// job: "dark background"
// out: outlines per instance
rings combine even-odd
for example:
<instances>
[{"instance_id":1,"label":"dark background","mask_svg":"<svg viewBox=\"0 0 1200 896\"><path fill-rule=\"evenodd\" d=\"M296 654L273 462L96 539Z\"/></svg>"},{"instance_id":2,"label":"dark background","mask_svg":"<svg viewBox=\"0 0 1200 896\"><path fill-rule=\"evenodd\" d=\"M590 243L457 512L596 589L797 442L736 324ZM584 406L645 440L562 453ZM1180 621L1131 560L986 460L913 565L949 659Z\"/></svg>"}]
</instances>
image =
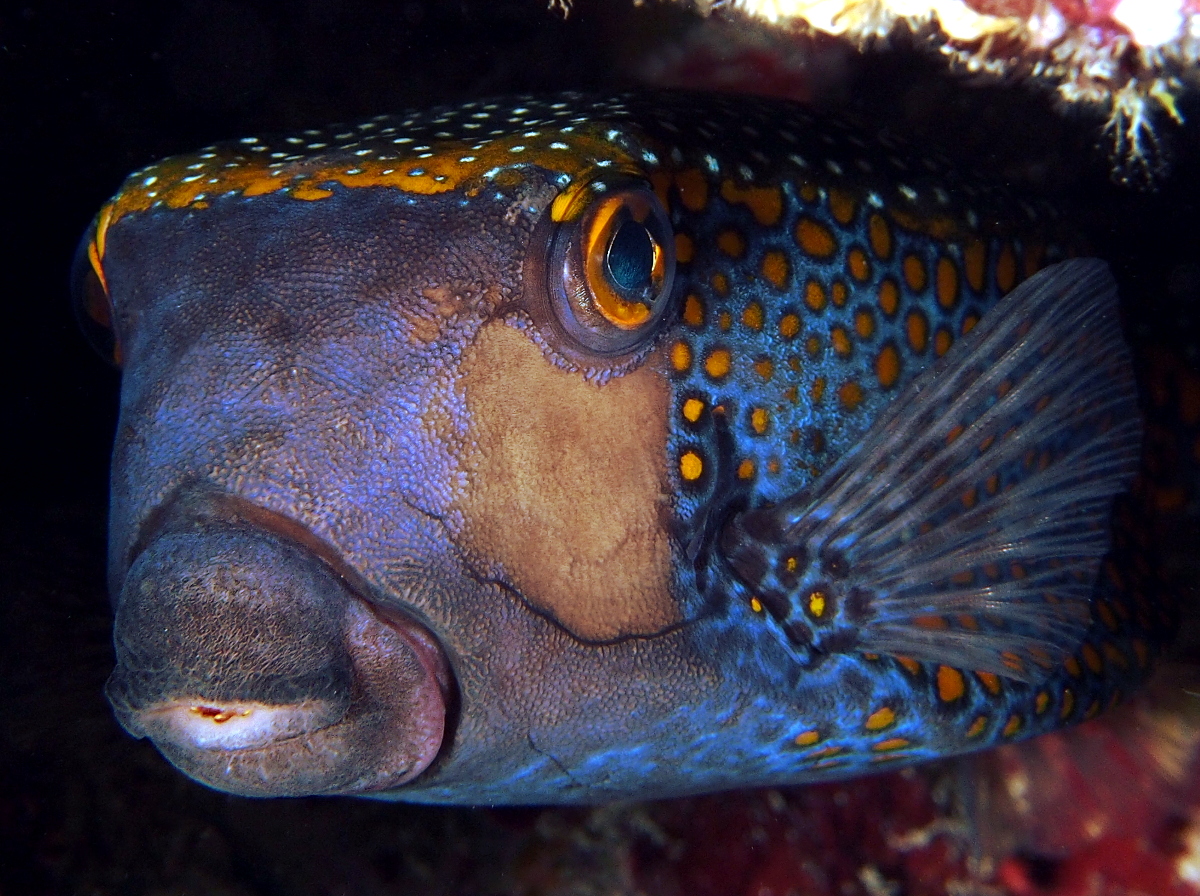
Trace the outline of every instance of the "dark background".
<instances>
[{"instance_id":1,"label":"dark background","mask_svg":"<svg viewBox=\"0 0 1200 896\"><path fill-rule=\"evenodd\" d=\"M73 323L67 287L72 252L91 217L128 172L159 157L225 138L359 119L404 108L512 92L635 85L696 21L676 8L581 1L566 20L537 1L379 2L211 0L60 3L0 4L0 283L5 323L0 555L0 893L561 892L531 871L547 864L545 825L570 827L577 815L442 810L329 800L257 803L216 795L173 774L151 749L122 735L99 696L111 659L108 610L102 586L106 471L119 376L91 353ZM874 128L888 127L1011 182L1017 191L1037 191L1073 210L1120 278L1131 330L1140 353L1163 349L1195 367L1200 269L1198 129L1163 126L1173 173L1158 177L1156 193L1116 186L1097 138L1097 120L1085 114L1056 115L1046 92L1003 85L983 87L946 74L935 57L909 49L849 64L823 104L848 108ZM604 844L571 862L597 862L596 879L606 879ZM1188 99L1184 113L1200 120L1200 105Z\"/></svg>"}]
</instances>

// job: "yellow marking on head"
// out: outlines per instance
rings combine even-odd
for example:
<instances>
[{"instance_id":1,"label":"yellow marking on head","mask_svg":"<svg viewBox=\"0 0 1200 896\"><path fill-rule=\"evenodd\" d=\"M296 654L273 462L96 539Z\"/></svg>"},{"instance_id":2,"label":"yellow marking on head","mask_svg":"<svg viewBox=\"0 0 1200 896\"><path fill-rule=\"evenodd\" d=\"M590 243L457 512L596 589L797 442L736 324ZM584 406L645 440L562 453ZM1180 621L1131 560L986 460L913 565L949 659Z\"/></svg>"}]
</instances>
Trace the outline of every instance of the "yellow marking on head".
<instances>
[{"instance_id":1,"label":"yellow marking on head","mask_svg":"<svg viewBox=\"0 0 1200 896\"><path fill-rule=\"evenodd\" d=\"M754 186L740 187L731 180L726 179L722 182L721 195L724 200L730 203L744 203L750 210L759 224L765 226L773 226L782 218L783 206L783 198L780 189L774 186Z\"/></svg>"},{"instance_id":2,"label":"yellow marking on head","mask_svg":"<svg viewBox=\"0 0 1200 896\"><path fill-rule=\"evenodd\" d=\"M699 328L704 325L705 314L703 301L699 297L694 294L689 294L685 300L683 312L682 316L685 323L692 327Z\"/></svg>"},{"instance_id":3,"label":"yellow marking on head","mask_svg":"<svg viewBox=\"0 0 1200 896\"><path fill-rule=\"evenodd\" d=\"M876 358L875 369L878 382L884 388L890 388L894 386L899 378L901 367L899 352L893 343L887 342L880 351Z\"/></svg>"},{"instance_id":4,"label":"yellow marking on head","mask_svg":"<svg viewBox=\"0 0 1200 896\"><path fill-rule=\"evenodd\" d=\"M822 285L816 280L810 279L806 282L805 289L805 295L804 299L807 306L814 312L820 312L825 308L826 302L826 294Z\"/></svg>"},{"instance_id":5,"label":"yellow marking on head","mask_svg":"<svg viewBox=\"0 0 1200 896\"><path fill-rule=\"evenodd\" d=\"M730 372L732 360L730 350L723 348L716 348L710 352L704 362L705 371L712 379L720 379L726 376Z\"/></svg>"},{"instance_id":6,"label":"yellow marking on head","mask_svg":"<svg viewBox=\"0 0 1200 896\"><path fill-rule=\"evenodd\" d=\"M854 320L855 330L858 336L863 339L868 339L874 334L875 324L874 315L866 308L856 311Z\"/></svg>"},{"instance_id":7,"label":"yellow marking on head","mask_svg":"<svg viewBox=\"0 0 1200 896\"><path fill-rule=\"evenodd\" d=\"M790 271L790 265L786 254L778 250L770 250L764 254L761 269L764 278L778 289L786 288Z\"/></svg>"},{"instance_id":8,"label":"yellow marking on head","mask_svg":"<svg viewBox=\"0 0 1200 896\"><path fill-rule=\"evenodd\" d=\"M774 367L773 361L769 358L764 357L754 361L753 368L756 374L764 381L769 381L773 375Z\"/></svg>"},{"instance_id":9,"label":"yellow marking on head","mask_svg":"<svg viewBox=\"0 0 1200 896\"><path fill-rule=\"evenodd\" d=\"M893 658L910 674L916 676L920 674L923 668L920 662L913 657L898 655Z\"/></svg>"},{"instance_id":10,"label":"yellow marking on head","mask_svg":"<svg viewBox=\"0 0 1200 896\"><path fill-rule=\"evenodd\" d=\"M919 354L926 350L928 343L928 323L923 312L914 309L908 313L906 320L906 333L909 344L913 351Z\"/></svg>"},{"instance_id":11,"label":"yellow marking on head","mask_svg":"<svg viewBox=\"0 0 1200 896\"><path fill-rule=\"evenodd\" d=\"M1080 652L1086 666L1093 674L1099 675L1103 670L1103 660L1100 654L1091 643L1085 642L1081 645Z\"/></svg>"},{"instance_id":12,"label":"yellow marking on head","mask_svg":"<svg viewBox=\"0 0 1200 896\"><path fill-rule=\"evenodd\" d=\"M895 280L890 277L886 277L879 283L878 294L878 303L882 311L889 317L893 316L899 308L899 288Z\"/></svg>"},{"instance_id":13,"label":"yellow marking on head","mask_svg":"<svg viewBox=\"0 0 1200 896\"><path fill-rule=\"evenodd\" d=\"M864 724L865 729L871 731L876 731L885 729L894 724L896 719L894 710L890 707L884 706L870 713Z\"/></svg>"},{"instance_id":14,"label":"yellow marking on head","mask_svg":"<svg viewBox=\"0 0 1200 896\"><path fill-rule=\"evenodd\" d=\"M676 173L674 178L681 202L686 209L693 212L703 211L708 202L708 183L703 173L697 169L690 169Z\"/></svg>"},{"instance_id":15,"label":"yellow marking on head","mask_svg":"<svg viewBox=\"0 0 1200 896\"><path fill-rule=\"evenodd\" d=\"M863 282L869 279L871 272L870 264L864 250L857 246L853 246L847 253L847 270L851 277L858 281Z\"/></svg>"},{"instance_id":16,"label":"yellow marking on head","mask_svg":"<svg viewBox=\"0 0 1200 896\"><path fill-rule=\"evenodd\" d=\"M854 218L857 208L856 200L849 193L836 188L831 188L828 195L829 207L832 215L836 221L844 226L849 224Z\"/></svg>"},{"instance_id":17,"label":"yellow marking on head","mask_svg":"<svg viewBox=\"0 0 1200 896\"><path fill-rule=\"evenodd\" d=\"M787 313L781 318L779 328L781 337L789 340L795 337L800 331L801 327L800 318L795 313Z\"/></svg>"},{"instance_id":18,"label":"yellow marking on head","mask_svg":"<svg viewBox=\"0 0 1200 896\"><path fill-rule=\"evenodd\" d=\"M763 307L757 302L752 302L747 305L742 314L742 323L749 329L755 332L761 331L764 321Z\"/></svg>"},{"instance_id":19,"label":"yellow marking on head","mask_svg":"<svg viewBox=\"0 0 1200 896\"><path fill-rule=\"evenodd\" d=\"M675 233L675 249L676 261L680 263L688 263L692 261L694 257L694 243L689 235L681 233Z\"/></svg>"},{"instance_id":20,"label":"yellow marking on head","mask_svg":"<svg viewBox=\"0 0 1200 896\"><path fill-rule=\"evenodd\" d=\"M852 345L850 337L847 331L842 326L835 326L830 333L831 344L837 354L844 357L849 355L852 349Z\"/></svg>"},{"instance_id":21,"label":"yellow marking on head","mask_svg":"<svg viewBox=\"0 0 1200 896\"><path fill-rule=\"evenodd\" d=\"M750 420L752 428L756 434L763 435L767 430L769 423L769 416L767 410L761 407L757 407L752 409Z\"/></svg>"},{"instance_id":22,"label":"yellow marking on head","mask_svg":"<svg viewBox=\"0 0 1200 896\"><path fill-rule=\"evenodd\" d=\"M718 234L716 241L717 247L727 255L733 258L740 258L744 253L746 249L746 245L745 240L740 233L731 229L727 229Z\"/></svg>"},{"instance_id":23,"label":"yellow marking on head","mask_svg":"<svg viewBox=\"0 0 1200 896\"><path fill-rule=\"evenodd\" d=\"M800 218L795 230L796 241L802 251L814 258L822 260L832 258L838 249L836 238L831 230L817 220L805 216Z\"/></svg>"},{"instance_id":24,"label":"yellow marking on head","mask_svg":"<svg viewBox=\"0 0 1200 896\"><path fill-rule=\"evenodd\" d=\"M672 365L675 370L679 372L685 372L690 368L692 360L692 354L690 346L686 342L678 341L671 346L670 356Z\"/></svg>"},{"instance_id":25,"label":"yellow marking on head","mask_svg":"<svg viewBox=\"0 0 1200 896\"><path fill-rule=\"evenodd\" d=\"M697 422L704 411L705 405L702 400L694 398L690 398L684 401L682 408L682 414L687 421L693 423Z\"/></svg>"},{"instance_id":26,"label":"yellow marking on head","mask_svg":"<svg viewBox=\"0 0 1200 896\"><path fill-rule=\"evenodd\" d=\"M940 306L946 309L952 308L957 304L959 291L958 271L953 261L945 256L940 256L936 265L936 281L935 290L937 300Z\"/></svg>"},{"instance_id":27,"label":"yellow marking on head","mask_svg":"<svg viewBox=\"0 0 1200 896\"><path fill-rule=\"evenodd\" d=\"M966 732L966 738L973 739L978 737L983 733L987 726L988 718L983 715L978 715L972 722Z\"/></svg>"},{"instance_id":28,"label":"yellow marking on head","mask_svg":"<svg viewBox=\"0 0 1200 896\"><path fill-rule=\"evenodd\" d=\"M1059 716L1060 720L1065 720L1073 713L1075 705L1075 696L1073 690L1069 688L1064 688L1062 695L1062 705L1060 709Z\"/></svg>"},{"instance_id":29,"label":"yellow marking on head","mask_svg":"<svg viewBox=\"0 0 1200 896\"><path fill-rule=\"evenodd\" d=\"M694 481L700 478L703 473L703 462L699 455L692 451L687 451L680 457L679 468L681 477L687 481Z\"/></svg>"},{"instance_id":30,"label":"yellow marking on head","mask_svg":"<svg viewBox=\"0 0 1200 896\"><path fill-rule=\"evenodd\" d=\"M959 670L942 664L937 671L937 687L940 700L947 703L958 700L965 694L966 686L964 677Z\"/></svg>"},{"instance_id":31,"label":"yellow marking on head","mask_svg":"<svg viewBox=\"0 0 1200 896\"><path fill-rule=\"evenodd\" d=\"M747 458L740 462L737 471L738 478L742 480L749 480L754 478L756 467L752 459Z\"/></svg>"},{"instance_id":32,"label":"yellow marking on head","mask_svg":"<svg viewBox=\"0 0 1200 896\"><path fill-rule=\"evenodd\" d=\"M721 296L726 296L729 291L729 283L728 278L724 273L719 272L712 274L711 283L713 288L716 293Z\"/></svg>"},{"instance_id":33,"label":"yellow marking on head","mask_svg":"<svg viewBox=\"0 0 1200 896\"><path fill-rule=\"evenodd\" d=\"M915 254L907 254L903 260L902 264L905 281L911 291L918 293L923 292L929 282L924 260Z\"/></svg>"},{"instance_id":34,"label":"yellow marking on head","mask_svg":"<svg viewBox=\"0 0 1200 896\"><path fill-rule=\"evenodd\" d=\"M966 279L971 289L977 293L984 291L987 259L987 249L983 241L977 238L971 238L964 249L963 267Z\"/></svg>"},{"instance_id":35,"label":"yellow marking on head","mask_svg":"<svg viewBox=\"0 0 1200 896\"><path fill-rule=\"evenodd\" d=\"M818 619L822 618L826 610L827 604L827 596L823 591L815 590L809 594L807 608L810 615Z\"/></svg>"},{"instance_id":36,"label":"yellow marking on head","mask_svg":"<svg viewBox=\"0 0 1200 896\"><path fill-rule=\"evenodd\" d=\"M758 613L763 612L763 605L757 597L752 597L750 601L750 606L753 612Z\"/></svg>"},{"instance_id":37,"label":"yellow marking on head","mask_svg":"<svg viewBox=\"0 0 1200 896\"><path fill-rule=\"evenodd\" d=\"M976 671L974 674L988 692L994 696L999 696L1002 692L1002 686L999 676L994 673L983 671Z\"/></svg>"},{"instance_id":38,"label":"yellow marking on head","mask_svg":"<svg viewBox=\"0 0 1200 896\"><path fill-rule=\"evenodd\" d=\"M1050 705L1050 695L1045 691L1040 691L1036 694L1034 707L1036 715L1043 715Z\"/></svg>"},{"instance_id":39,"label":"yellow marking on head","mask_svg":"<svg viewBox=\"0 0 1200 896\"><path fill-rule=\"evenodd\" d=\"M945 355L953 343L953 335L947 328L940 326L935 330L934 341L934 351L937 358Z\"/></svg>"},{"instance_id":40,"label":"yellow marking on head","mask_svg":"<svg viewBox=\"0 0 1200 896\"><path fill-rule=\"evenodd\" d=\"M1014 713L1006 722L1002 730L1003 737L1011 737L1018 733L1022 726L1023 722L1022 718Z\"/></svg>"},{"instance_id":41,"label":"yellow marking on head","mask_svg":"<svg viewBox=\"0 0 1200 896\"><path fill-rule=\"evenodd\" d=\"M808 730L797 735L794 739L795 746L806 747L814 745L821 740L820 732L816 730Z\"/></svg>"},{"instance_id":42,"label":"yellow marking on head","mask_svg":"<svg viewBox=\"0 0 1200 896\"><path fill-rule=\"evenodd\" d=\"M903 749L911 745L911 740L901 737L893 737L880 741L872 746L872 750L878 752L888 752Z\"/></svg>"},{"instance_id":43,"label":"yellow marking on head","mask_svg":"<svg viewBox=\"0 0 1200 896\"><path fill-rule=\"evenodd\" d=\"M872 250L876 257L882 260L888 260L892 253L892 235L890 226L884 217L877 213L872 213L868 220L868 239Z\"/></svg>"},{"instance_id":44,"label":"yellow marking on head","mask_svg":"<svg viewBox=\"0 0 1200 896\"><path fill-rule=\"evenodd\" d=\"M997 258L995 272L996 284L1001 293L1007 293L1015 286L1017 274L1017 264L1014 249L1011 243L1005 242L1001 248Z\"/></svg>"}]
</instances>

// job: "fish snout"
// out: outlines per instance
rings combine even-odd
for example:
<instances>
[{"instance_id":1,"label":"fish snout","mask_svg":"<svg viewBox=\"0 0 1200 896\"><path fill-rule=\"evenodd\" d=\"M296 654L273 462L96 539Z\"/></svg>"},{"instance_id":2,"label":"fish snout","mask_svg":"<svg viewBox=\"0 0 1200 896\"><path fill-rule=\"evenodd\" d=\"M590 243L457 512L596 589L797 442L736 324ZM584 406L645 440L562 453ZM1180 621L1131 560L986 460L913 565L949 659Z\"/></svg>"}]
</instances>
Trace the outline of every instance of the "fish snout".
<instances>
[{"instance_id":1,"label":"fish snout","mask_svg":"<svg viewBox=\"0 0 1200 896\"><path fill-rule=\"evenodd\" d=\"M172 763L197 780L223 791L250 796L368 793L393 788L419 775L434 760L443 742L450 688L449 666L435 638L414 620L368 603L339 572L305 546L246 522L208 520L158 533L136 557L120 589L115 622L116 668L105 689L121 723L133 736L149 738Z\"/></svg>"}]
</instances>

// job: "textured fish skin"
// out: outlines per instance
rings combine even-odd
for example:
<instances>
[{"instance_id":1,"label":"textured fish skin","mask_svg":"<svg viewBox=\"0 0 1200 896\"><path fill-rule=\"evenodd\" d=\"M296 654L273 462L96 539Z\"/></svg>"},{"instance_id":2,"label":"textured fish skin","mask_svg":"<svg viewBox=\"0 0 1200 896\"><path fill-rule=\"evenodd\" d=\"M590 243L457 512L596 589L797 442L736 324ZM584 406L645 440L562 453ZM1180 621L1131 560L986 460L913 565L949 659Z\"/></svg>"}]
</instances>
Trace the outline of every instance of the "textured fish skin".
<instances>
[{"instance_id":1,"label":"textured fish skin","mask_svg":"<svg viewBox=\"0 0 1200 896\"><path fill-rule=\"evenodd\" d=\"M1111 277L1095 261L1059 265L996 305L1027 276L1069 253L1052 212L958 179L941 165L783 102L663 94L609 98L567 96L440 109L272 141L249 139L166 160L133 175L98 217L82 248L78 291L87 327L107 339L125 369L114 459L109 561L119 663L108 691L121 722L205 784L247 795L350 793L437 802L588 802L840 777L1012 741L1093 716L1139 681L1171 622L1110 510L1135 475L1141 433Z\"/></svg>"}]
</instances>

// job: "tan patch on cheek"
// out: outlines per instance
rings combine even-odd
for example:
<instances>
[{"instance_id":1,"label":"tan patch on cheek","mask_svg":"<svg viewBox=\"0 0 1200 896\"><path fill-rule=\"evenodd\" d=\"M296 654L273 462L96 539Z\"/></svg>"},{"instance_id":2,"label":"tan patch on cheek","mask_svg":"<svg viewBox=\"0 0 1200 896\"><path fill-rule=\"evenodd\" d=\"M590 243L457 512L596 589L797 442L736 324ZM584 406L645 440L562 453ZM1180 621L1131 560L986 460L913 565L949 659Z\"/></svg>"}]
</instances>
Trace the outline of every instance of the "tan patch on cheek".
<instances>
[{"instance_id":1,"label":"tan patch on cheek","mask_svg":"<svg viewBox=\"0 0 1200 896\"><path fill-rule=\"evenodd\" d=\"M671 550L666 528L668 505L666 459L668 384L649 364L599 387L553 365L526 336L498 321L484 326L463 362L463 385L471 421L472 443L463 454L469 485L456 506L465 519L462 547L486 568L497 569L537 608L551 615L576 636L590 641L657 632L681 618L670 588Z\"/></svg>"}]
</instances>

